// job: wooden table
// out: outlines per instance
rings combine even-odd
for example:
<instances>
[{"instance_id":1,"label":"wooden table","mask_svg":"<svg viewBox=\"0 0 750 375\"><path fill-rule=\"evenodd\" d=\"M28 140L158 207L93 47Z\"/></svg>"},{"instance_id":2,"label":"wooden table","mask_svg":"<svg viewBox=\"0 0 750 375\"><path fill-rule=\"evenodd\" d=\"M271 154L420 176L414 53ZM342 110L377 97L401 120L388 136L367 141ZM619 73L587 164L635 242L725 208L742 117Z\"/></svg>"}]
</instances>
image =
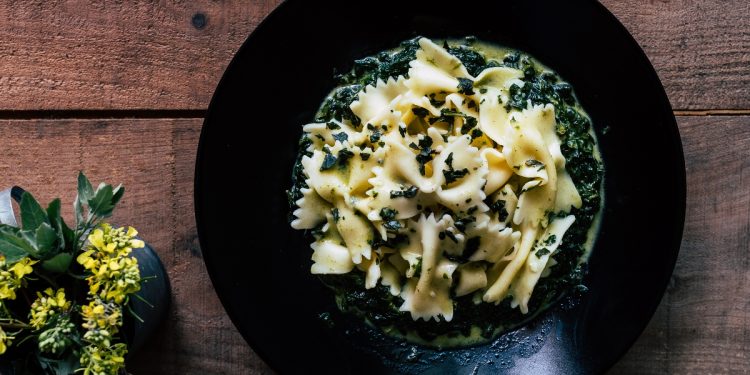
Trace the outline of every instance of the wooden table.
<instances>
[{"instance_id":1,"label":"wooden table","mask_svg":"<svg viewBox=\"0 0 750 375\"><path fill-rule=\"evenodd\" d=\"M113 221L137 226L165 261L174 290L170 318L149 346L129 364L133 374L236 374L272 372L245 343L229 321L212 288L203 263L195 227L192 196L194 160L202 119L213 91L226 65L249 33L276 6L278 0L217 3L212 1L110 2L96 5L86 1L34 1L0 3L0 161L0 188L19 183L45 202L58 195L72 203L76 171L85 170L94 181L123 182L128 191ZM687 218L682 248L669 289L646 331L612 373L747 373L750 369L750 72L750 3L746 0L704 1L674 0L604 0L604 4L627 26L655 65L677 115L686 158L688 182Z\"/></svg>"}]
</instances>

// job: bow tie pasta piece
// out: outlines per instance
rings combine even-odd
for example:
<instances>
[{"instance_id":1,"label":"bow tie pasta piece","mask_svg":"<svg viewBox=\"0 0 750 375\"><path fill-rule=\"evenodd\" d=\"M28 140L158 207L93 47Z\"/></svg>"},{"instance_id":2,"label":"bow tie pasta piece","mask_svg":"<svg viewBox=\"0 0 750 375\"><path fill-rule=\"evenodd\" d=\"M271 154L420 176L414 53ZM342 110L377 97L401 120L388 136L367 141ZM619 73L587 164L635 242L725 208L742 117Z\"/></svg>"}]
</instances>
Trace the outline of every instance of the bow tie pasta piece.
<instances>
[{"instance_id":1,"label":"bow tie pasta piece","mask_svg":"<svg viewBox=\"0 0 750 375\"><path fill-rule=\"evenodd\" d=\"M312 229L326 220L326 214L332 209L331 205L320 197L313 189L307 188L300 189L304 197L295 202L298 208L293 211L294 219L290 225L295 229Z\"/></svg>"},{"instance_id":2,"label":"bow tie pasta piece","mask_svg":"<svg viewBox=\"0 0 750 375\"><path fill-rule=\"evenodd\" d=\"M354 267L349 251L346 247L340 245L329 240L317 241L311 244L313 251L312 259L314 263L311 268L311 273L316 274L342 274L350 272Z\"/></svg>"},{"instance_id":3,"label":"bow tie pasta piece","mask_svg":"<svg viewBox=\"0 0 750 375\"><path fill-rule=\"evenodd\" d=\"M349 194L349 189L344 175L337 170L336 165L339 161L337 152L341 150L341 146L334 149L313 150L312 156L303 156L300 161L308 178L306 182L310 187L314 189L321 198L330 203L338 197L348 198Z\"/></svg>"},{"instance_id":4,"label":"bow tie pasta piece","mask_svg":"<svg viewBox=\"0 0 750 375\"><path fill-rule=\"evenodd\" d=\"M365 87L363 91L358 94L358 100L353 102L350 107L353 113L361 119L364 124L369 123L374 124L372 119L392 109L390 105L394 99L408 91L404 84L405 80L402 76L397 79L390 78L387 82L379 80L373 85Z\"/></svg>"},{"instance_id":5,"label":"bow tie pasta piece","mask_svg":"<svg viewBox=\"0 0 750 375\"><path fill-rule=\"evenodd\" d=\"M455 291L457 297L464 296L481 289L487 285L486 265L479 263L468 263L458 267L459 277L459 281Z\"/></svg>"},{"instance_id":6,"label":"bow tie pasta piece","mask_svg":"<svg viewBox=\"0 0 750 375\"><path fill-rule=\"evenodd\" d=\"M480 114L479 119L480 129L495 142L502 146L506 144L504 137L507 127L510 126L508 122L510 111L505 106L508 100L508 90L513 83L523 85L523 82L518 80L524 75L520 70L504 67L485 69L476 79L475 85L478 89L480 94L479 109Z\"/></svg>"},{"instance_id":7,"label":"bow tie pasta piece","mask_svg":"<svg viewBox=\"0 0 750 375\"><path fill-rule=\"evenodd\" d=\"M504 256L508 255L508 252L516 246L520 237L520 232L515 232L510 228L502 228L502 225L489 226L482 237L476 237L479 241L478 250L468 259L471 261L486 261L492 263L496 263L501 260Z\"/></svg>"},{"instance_id":8,"label":"bow tie pasta piece","mask_svg":"<svg viewBox=\"0 0 750 375\"><path fill-rule=\"evenodd\" d=\"M400 308L401 311L409 311L414 321L420 318L427 320L434 318L438 321L441 314L446 321L451 321L453 314L452 301L449 294L452 281L452 275L456 268L456 264L442 258L439 242L439 233L447 228L450 222L444 218L437 222L434 215L427 216L421 215L415 227L420 236L420 243L422 251L420 275L418 280L410 280L402 292L403 304Z\"/></svg>"},{"instance_id":9,"label":"bow tie pasta piece","mask_svg":"<svg viewBox=\"0 0 750 375\"><path fill-rule=\"evenodd\" d=\"M448 143L443 151L435 159L433 163L434 173L433 177L435 185L439 186L437 193L441 204L455 211L464 211L471 207L481 203L486 197L482 189L486 181L488 170L486 165L483 161L477 148L470 145L471 140L470 136L461 136Z\"/></svg>"},{"instance_id":10,"label":"bow tie pasta piece","mask_svg":"<svg viewBox=\"0 0 750 375\"><path fill-rule=\"evenodd\" d=\"M336 203L337 214L334 220L337 230L351 254L352 261L356 264L361 263L363 258L368 259L372 259L372 250L371 245L373 238L371 227L364 216L355 211L343 200L338 199Z\"/></svg>"},{"instance_id":11,"label":"bow tie pasta piece","mask_svg":"<svg viewBox=\"0 0 750 375\"><path fill-rule=\"evenodd\" d=\"M506 161L505 157L499 150L492 148L486 148L481 150L481 155L488 170L486 181L483 191L488 195L493 193L507 183L514 173L513 171Z\"/></svg>"},{"instance_id":12,"label":"bow tie pasta piece","mask_svg":"<svg viewBox=\"0 0 750 375\"><path fill-rule=\"evenodd\" d=\"M425 62L455 77L471 77L465 67L459 59L451 54L442 47L436 44L429 39L425 38L421 38L419 41L420 49L416 54L416 61L420 61Z\"/></svg>"},{"instance_id":13,"label":"bow tie pasta piece","mask_svg":"<svg viewBox=\"0 0 750 375\"><path fill-rule=\"evenodd\" d=\"M513 297L511 304L512 307L519 307L522 313L528 313L528 303L533 291L534 287L537 283L551 256L556 250L561 243L565 233L575 221L575 216L570 215L563 218L554 220L547 229L533 252L528 257L525 264L517 278L513 283L510 292Z\"/></svg>"}]
</instances>

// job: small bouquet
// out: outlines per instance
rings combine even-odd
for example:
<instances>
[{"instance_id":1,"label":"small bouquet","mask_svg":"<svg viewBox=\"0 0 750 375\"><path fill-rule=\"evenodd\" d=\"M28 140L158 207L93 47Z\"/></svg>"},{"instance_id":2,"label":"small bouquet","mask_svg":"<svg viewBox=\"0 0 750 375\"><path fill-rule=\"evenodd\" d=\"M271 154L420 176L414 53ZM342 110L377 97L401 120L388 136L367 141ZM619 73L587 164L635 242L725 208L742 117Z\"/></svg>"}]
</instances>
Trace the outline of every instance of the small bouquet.
<instances>
[{"instance_id":1,"label":"small bouquet","mask_svg":"<svg viewBox=\"0 0 750 375\"><path fill-rule=\"evenodd\" d=\"M31 194L24 191L19 203L21 227L0 223L0 363L12 363L16 374L72 374L99 375L124 373L125 359L128 347L121 332L126 314L140 320L130 307L130 298L141 298L136 294L145 278L141 277L137 260L132 253L144 247L144 242L136 238L137 232L133 227L115 227L103 221L110 216L124 193L124 188L101 183L96 190L82 172L78 177L78 191L74 204L75 224L71 229L61 216L61 200L56 198L44 210Z\"/></svg>"}]
</instances>

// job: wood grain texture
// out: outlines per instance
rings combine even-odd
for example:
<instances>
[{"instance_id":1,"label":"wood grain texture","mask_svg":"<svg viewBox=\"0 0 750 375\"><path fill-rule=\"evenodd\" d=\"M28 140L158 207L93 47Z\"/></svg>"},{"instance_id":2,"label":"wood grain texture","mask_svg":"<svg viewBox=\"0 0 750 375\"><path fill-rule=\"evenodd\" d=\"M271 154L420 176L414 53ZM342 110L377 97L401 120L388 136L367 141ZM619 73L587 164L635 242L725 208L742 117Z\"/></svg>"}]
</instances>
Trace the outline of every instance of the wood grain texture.
<instances>
[{"instance_id":1,"label":"wood grain texture","mask_svg":"<svg viewBox=\"0 0 750 375\"><path fill-rule=\"evenodd\" d=\"M80 0L62 1L39 0L0 3L0 41L0 110L79 109L205 109L226 65L247 36L281 0L255 0L238 2L182 1L144 2L109 2L97 4ZM672 0L603 0L604 4L624 23L644 49L658 72L675 109L750 109L750 4L745 0L714 1ZM200 29L192 22L196 14L205 15L205 25Z\"/></svg>"},{"instance_id":2,"label":"wood grain texture","mask_svg":"<svg viewBox=\"0 0 750 375\"><path fill-rule=\"evenodd\" d=\"M600 0L626 26L644 50L658 73L675 110L736 109L750 109L750 3L746 0L711 1L679 0Z\"/></svg>"},{"instance_id":3,"label":"wood grain texture","mask_svg":"<svg viewBox=\"0 0 750 375\"><path fill-rule=\"evenodd\" d=\"M205 1L113 1L101 3L78 0L68 1L37 0L0 3L0 66L0 109L153 109L205 109L223 72L233 55L247 36L280 0L228 2ZM206 16L202 24L200 15Z\"/></svg>"},{"instance_id":4,"label":"wood grain texture","mask_svg":"<svg viewBox=\"0 0 750 375\"><path fill-rule=\"evenodd\" d=\"M30 189L43 202L59 196L69 203L73 200L76 171L84 169L92 179L126 184L128 192L112 220L138 227L161 256L171 278L173 294L169 318L148 346L128 363L133 374L260 374L273 373L242 339L225 314L208 279L197 238L192 203L192 181L196 146L202 119L91 119L103 110L136 110L112 114L166 113L180 118L203 112L224 69L245 38L281 0L251 0L239 2L187 1L90 2L81 0L57 1L0 2L0 153L0 188L16 183ZM706 1L684 0L601 0L635 36L656 68L675 109L694 116L678 116L688 172L688 197L685 235L672 282L647 330L610 374L672 374L695 373L730 374L750 372L750 128L750 3L746 0ZM2 120L1 115L13 116L12 111L74 110L87 119L43 120ZM73 209L68 203L63 212L70 218Z\"/></svg>"},{"instance_id":5,"label":"wood grain texture","mask_svg":"<svg viewBox=\"0 0 750 375\"><path fill-rule=\"evenodd\" d=\"M622 361L612 370L613 374L695 374L710 373L733 374L750 372L750 223L750 120L750 116L678 117L687 167L688 201L682 246L670 285L660 307L647 330Z\"/></svg>"},{"instance_id":6,"label":"wood grain texture","mask_svg":"<svg viewBox=\"0 0 750 375\"><path fill-rule=\"evenodd\" d=\"M0 159L0 186L20 185L33 193L44 203L58 196L64 200L64 216L72 219L72 201L75 196L75 178L79 170L84 170L95 183L104 180L111 183L124 183L127 193L111 221L119 224L135 226L159 254L166 266L172 286L172 303L168 320L148 345L128 365L133 374L260 374L269 372L267 367L246 344L227 317L212 287L203 263L194 220L192 193L194 164L201 119L120 119L116 120L24 120L0 121L0 149L3 155Z\"/></svg>"},{"instance_id":7,"label":"wood grain texture","mask_svg":"<svg viewBox=\"0 0 750 375\"><path fill-rule=\"evenodd\" d=\"M169 319L157 336L131 363L130 370L136 374L208 374L271 373L268 368L243 341L226 316L211 286L201 259L192 210L192 179L195 149L201 121L197 119L121 119L117 120L24 120L0 121L0 138L6 140L0 165L0 186L19 184L36 193L40 200L46 201L58 195L70 202L74 195L75 174L80 169L86 170L94 182L103 179L126 184L128 191L113 221L138 227L164 260L173 285L172 306ZM692 116L678 118L688 167L688 207L683 245L671 285L649 327L623 360L612 369L612 374L742 373L750 369L747 351L750 340L749 310L750 292L750 234L750 116ZM64 213L69 216L72 211L68 204Z\"/></svg>"}]
</instances>

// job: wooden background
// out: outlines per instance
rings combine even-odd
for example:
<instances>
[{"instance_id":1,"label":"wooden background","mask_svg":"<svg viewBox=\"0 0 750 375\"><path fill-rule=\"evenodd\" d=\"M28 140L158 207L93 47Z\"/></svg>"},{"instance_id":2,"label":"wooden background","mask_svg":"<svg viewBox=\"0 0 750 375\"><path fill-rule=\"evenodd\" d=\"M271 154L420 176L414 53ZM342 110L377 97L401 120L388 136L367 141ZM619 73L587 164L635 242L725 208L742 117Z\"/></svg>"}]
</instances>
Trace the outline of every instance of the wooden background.
<instances>
[{"instance_id":1,"label":"wooden background","mask_svg":"<svg viewBox=\"0 0 750 375\"><path fill-rule=\"evenodd\" d=\"M135 374L254 374L271 372L241 338L225 314L210 283L201 258L193 214L192 189L195 152L204 113L221 73L246 37L275 6L279 0L260 0L228 2L171 0L142 2L120 1L105 2L36 0L0 3L0 143L0 188L19 183L45 201L57 196L72 203L77 170L85 170L94 181L123 182L128 191L113 221L138 227L164 260L174 289L169 321L144 351L130 362L129 370ZM746 0L603 0L604 4L626 25L652 61L666 89L677 116L685 152L688 186L687 219L682 247L672 281L653 320L629 353L610 371L614 374L750 373L750 81L750 3Z\"/></svg>"}]
</instances>

